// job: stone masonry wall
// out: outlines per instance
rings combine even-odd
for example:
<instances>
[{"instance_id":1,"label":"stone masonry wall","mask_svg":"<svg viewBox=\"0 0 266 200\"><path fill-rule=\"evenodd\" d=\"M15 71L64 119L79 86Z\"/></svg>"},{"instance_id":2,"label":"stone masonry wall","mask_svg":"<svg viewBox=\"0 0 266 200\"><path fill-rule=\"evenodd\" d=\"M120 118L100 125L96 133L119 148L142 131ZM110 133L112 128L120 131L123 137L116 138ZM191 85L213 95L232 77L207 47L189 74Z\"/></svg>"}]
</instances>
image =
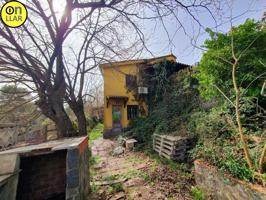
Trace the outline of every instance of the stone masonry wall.
<instances>
[{"instance_id":1,"label":"stone masonry wall","mask_svg":"<svg viewBox=\"0 0 266 200\"><path fill-rule=\"evenodd\" d=\"M88 174L89 176L88 165L88 142L87 137L79 146L72 149L68 149L67 156L67 168L66 175L67 179L66 184L67 182L66 189L66 200L83 200L87 199L89 183Z\"/></svg>"},{"instance_id":2,"label":"stone masonry wall","mask_svg":"<svg viewBox=\"0 0 266 200\"><path fill-rule=\"evenodd\" d=\"M198 160L194 161L195 167L195 177L198 187L206 193L212 196L212 199L225 200L266 200L266 188L258 185L254 185L237 179L232 178L227 175L222 174L218 172L217 168L208 165L202 161Z\"/></svg>"}]
</instances>

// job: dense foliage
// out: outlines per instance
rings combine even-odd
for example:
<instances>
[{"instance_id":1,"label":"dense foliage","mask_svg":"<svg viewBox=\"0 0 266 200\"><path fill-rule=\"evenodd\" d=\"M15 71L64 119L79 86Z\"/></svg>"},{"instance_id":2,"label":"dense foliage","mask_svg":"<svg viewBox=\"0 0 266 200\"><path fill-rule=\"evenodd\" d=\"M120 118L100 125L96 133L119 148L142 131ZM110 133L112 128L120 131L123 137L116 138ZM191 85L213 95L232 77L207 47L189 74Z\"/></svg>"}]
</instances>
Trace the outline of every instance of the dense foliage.
<instances>
[{"instance_id":1,"label":"dense foliage","mask_svg":"<svg viewBox=\"0 0 266 200\"><path fill-rule=\"evenodd\" d=\"M151 143L152 139L151 138L153 133L176 134L187 134L186 126L184 125L188 120L190 112L198 107L198 93L195 87L198 82L192 76L193 71L184 70L175 63L167 61L162 62L154 65L154 72L152 76L147 77L149 84L149 96L148 100L149 114L145 117L140 117L131 122L131 128L128 134L134 137L141 143L145 145Z\"/></svg>"},{"instance_id":2,"label":"dense foliage","mask_svg":"<svg viewBox=\"0 0 266 200\"><path fill-rule=\"evenodd\" d=\"M199 65L197 76L200 84L199 90L201 95L206 99L214 98L217 104L210 112L204 112L194 113L191 117L190 123L191 131L198 133L199 138L199 142L193 153L195 158L202 158L218 166L222 169L239 178L250 181L255 181L255 176L261 182L261 177L257 177L255 171L266 172L266 168L265 164L259 167L260 159L263 159L262 152L265 144L266 128L266 115L265 111L266 105L266 99L260 93L263 83L266 78L266 69L265 65L266 61L266 29L260 24L263 22L255 22L252 20L247 20L244 24L233 28L229 33L216 33L209 31L211 38L204 43L208 50L204 55ZM238 59L239 58L236 74L236 78L237 84L240 89L240 118L246 143L254 167L248 166L247 160L243 153L243 142L240 142L239 129L236 122L235 100L235 91L232 80L232 69L233 63L232 47Z\"/></svg>"},{"instance_id":3,"label":"dense foliage","mask_svg":"<svg viewBox=\"0 0 266 200\"><path fill-rule=\"evenodd\" d=\"M215 33L209 30L210 38L204 43L207 50L197 68L194 68L193 73L185 71L173 70L175 68L173 64L169 62L164 62L154 65L154 71L153 76L146 77L149 84L149 96L148 100L149 108L149 112L148 116L139 118L132 122L132 127L128 133L139 141L145 147L152 142L151 136L155 133L173 134L180 135L196 135L198 138L197 146L192 150L191 155L194 159L203 159L236 177L244 180L257 182L255 171L259 168L259 162L265 141L266 131L266 99L260 93L263 83L266 78L266 48L266 31L265 27L261 26L261 22L255 22L252 20L247 20L244 24L234 28L229 33ZM239 85L241 94L240 99L240 119L243 126L243 130L254 166L253 170L249 167L243 155L243 148L239 139L239 135L234 104L235 94L232 81L232 64L233 60L232 55L232 35L234 44L233 47L238 57L241 53L241 58L237 70L237 84ZM266 167L264 163L259 183L265 179Z\"/></svg>"},{"instance_id":4,"label":"dense foliage","mask_svg":"<svg viewBox=\"0 0 266 200\"><path fill-rule=\"evenodd\" d=\"M200 92L202 96L208 99L223 95L217 89L218 86L228 97L232 97L234 93L233 90L231 74L232 68L232 64L229 63L233 61L232 54L232 37L233 39L233 47L236 54L238 56L242 54L237 72L237 81L241 88L250 88L246 91L246 95L259 98L261 104L264 100L260 94L261 87L266 75L266 68L262 63L266 64L266 27L262 28L261 25L262 22L254 22L254 20L247 20L244 24L234 28L227 33L218 33L208 30L210 37L211 38L205 41L204 45L207 49L207 51L203 56L198 67L200 72L196 75L200 83Z\"/></svg>"}]
</instances>

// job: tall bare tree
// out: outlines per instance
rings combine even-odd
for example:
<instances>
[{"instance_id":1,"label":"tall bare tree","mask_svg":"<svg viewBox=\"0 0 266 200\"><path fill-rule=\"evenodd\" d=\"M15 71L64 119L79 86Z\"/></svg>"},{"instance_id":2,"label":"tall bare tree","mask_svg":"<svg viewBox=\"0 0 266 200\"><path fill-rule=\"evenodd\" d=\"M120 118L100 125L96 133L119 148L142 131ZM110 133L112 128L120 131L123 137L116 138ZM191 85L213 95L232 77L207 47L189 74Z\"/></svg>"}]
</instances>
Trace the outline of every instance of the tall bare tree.
<instances>
[{"instance_id":1,"label":"tall bare tree","mask_svg":"<svg viewBox=\"0 0 266 200\"><path fill-rule=\"evenodd\" d=\"M146 38L140 22L144 20L160 22L164 30L168 33L164 20L169 17L177 22L178 26L176 29L185 29L177 14L182 10L185 13L201 27L197 14L199 10L207 12L213 18L212 10L216 9L220 1L206 0L185 1L169 0L100 0L96 1L78 0L68 0L62 1L62 11L58 11L55 5L57 1L49 0L30 0L25 3L29 13L27 22L22 27L14 29L1 25L0 34L0 75L3 81L8 82L20 83L35 93L38 98L37 104L44 115L51 119L56 125L59 132L59 136L64 137L87 134L86 127L86 121L84 111L84 99L86 94L85 87L87 79L86 75L92 73L99 63L104 61L107 62L114 59L125 57L135 57L144 50L149 51L146 44ZM75 130L69 117L65 110L66 103L73 110L78 122L78 130ZM7 1L2 1L1 4L5 3Z\"/></svg>"}]
</instances>

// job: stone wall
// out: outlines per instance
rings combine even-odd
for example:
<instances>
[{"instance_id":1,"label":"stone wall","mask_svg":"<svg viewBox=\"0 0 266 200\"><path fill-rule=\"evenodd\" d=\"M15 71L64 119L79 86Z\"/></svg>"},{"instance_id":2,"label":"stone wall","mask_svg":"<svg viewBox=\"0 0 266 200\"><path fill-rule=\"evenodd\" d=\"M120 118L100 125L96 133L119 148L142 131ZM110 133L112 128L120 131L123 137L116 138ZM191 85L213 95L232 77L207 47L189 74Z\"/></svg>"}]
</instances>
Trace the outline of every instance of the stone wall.
<instances>
[{"instance_id":1,"label":"stone wall","mask_svg":"<svg viewBox=\"0 0 266 200\"><path fill-rule=\"evenodd\" d=\"M88 140L86 139L77 147L72 149L68 149L67 156L67 169L66 173L67 177L66 194L66 200L83 200L87 199L88 192L89 186L89 179L88 152Z\"/></svg>"},{"instance_id":2,"label":"stone wall","mask_svg":"<svg viewBox=\"0 0 266 200\"><path fill-rule=\"evenodd\" d=\"M17 199L23 200L36 199L65 199L65 193L66 175L65 177L66 169L66 151L64 150L53 152L49 154L27 157L21 157L21 162L20 167L21 171L19 176L19 180L17 192Z\"/></svg>"},{"instance_id":3,"label":"stone wall","mask_svg":"<svg viewBox=\"0 0 266 200\"><path fill-rule=\"evenodd\" d=\"M202 161L197 160L194 162L195 166L195 179L198 187L206 193L212 196L212 199L225 200L266 200L266 188L261 186L252 184L233 178L228 175L223 174L215 167L208 165Z\"/></svg>"}]
</instances>

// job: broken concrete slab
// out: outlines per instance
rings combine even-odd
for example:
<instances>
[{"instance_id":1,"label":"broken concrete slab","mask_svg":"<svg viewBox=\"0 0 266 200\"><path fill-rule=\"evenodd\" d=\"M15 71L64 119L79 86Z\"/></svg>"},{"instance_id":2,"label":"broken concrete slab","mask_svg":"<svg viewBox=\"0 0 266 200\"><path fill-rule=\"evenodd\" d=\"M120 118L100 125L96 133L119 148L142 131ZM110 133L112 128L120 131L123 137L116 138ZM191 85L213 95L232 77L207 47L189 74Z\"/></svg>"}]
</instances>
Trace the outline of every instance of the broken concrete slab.
<instances>
[{"instance_id":1,"label":"broken concrete slab","mask_svg":"<svg viewBox=\"0 0 266 200\"><path fill-rule=\"evenodd\" d=\"M137 140L133 139L129 139L125 141L125 145L127 150L133 150L135 146L135 143L137 143Z\"/></svg>"}]
</instances>

